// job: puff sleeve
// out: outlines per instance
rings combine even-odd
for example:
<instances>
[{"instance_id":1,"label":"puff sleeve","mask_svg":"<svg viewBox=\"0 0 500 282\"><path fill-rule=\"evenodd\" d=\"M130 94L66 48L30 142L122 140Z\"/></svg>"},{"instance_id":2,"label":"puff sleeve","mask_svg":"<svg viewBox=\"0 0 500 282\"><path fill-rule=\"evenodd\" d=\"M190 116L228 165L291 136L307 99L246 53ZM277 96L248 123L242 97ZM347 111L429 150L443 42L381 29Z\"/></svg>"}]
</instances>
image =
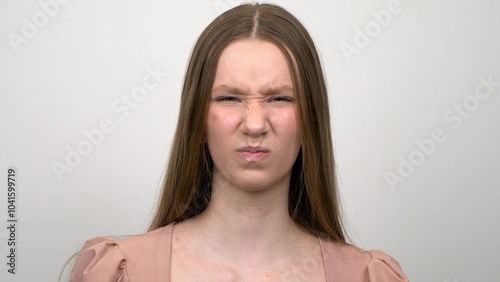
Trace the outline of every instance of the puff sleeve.
<instances>
[{"instance_id":1,"label":"puff sleeve","mask_svg":"<svg viewBox=\"0 0 500 282\"><path fill-rule=\"evenodd\" d=\"M351 245L342 243L334 243L325 238L320 238L320 244L322 249L326 276L328 282L338 281L361 282L408 282L409 280L403 272L398 262L382 251L376 250L367 251Z\"/></svg>"},{"instance_id":2,"label":"puff sleeve","mask_svg":"<svg viewBox=\"0 0 500 282\"><path fill-rule=\"evenodd\" d=\"M408 278L403 272L398 262L384 252L377 250L372 250L368 252L371 254L371 258L367 266L368 277L370 282L409 282Z\"/></svg>"},{"instance_id":3,"label":"puff sleeve","mask_svg":"<svg viewBox=\"0 0 500 282\"><path fill-rule=\"evenodd\" d=\"M105 237L100 237L89 240L85 243L78 255L72 270L70 274L69 281L74 282L107 281L111 282L128 282L125 265L125 256L114 239Z\"/></svg>"}]
</instances>

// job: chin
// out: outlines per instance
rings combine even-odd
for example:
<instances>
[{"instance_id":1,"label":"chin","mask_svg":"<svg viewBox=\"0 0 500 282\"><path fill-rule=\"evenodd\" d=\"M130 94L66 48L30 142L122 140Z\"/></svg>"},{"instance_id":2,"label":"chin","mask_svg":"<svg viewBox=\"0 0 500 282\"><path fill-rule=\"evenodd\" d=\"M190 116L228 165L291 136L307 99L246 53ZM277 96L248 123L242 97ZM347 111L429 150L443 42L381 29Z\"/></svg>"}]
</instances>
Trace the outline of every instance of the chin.
<instances>
[{"instance_id":1,"label":"chin","mask_svg":"<svg viewBox=\"0 0 500 282\"><path fill-rule=\"evenodd\" d=\"M277 187L286 180L286 176L278 179L271 179L264 177L252 176L247 178L238 180L233 183L233 186L245 191L252 192L257 192L264 191L273 187ZM288 184L286 188L288 189Z\"/></svg>"}]
</instances>

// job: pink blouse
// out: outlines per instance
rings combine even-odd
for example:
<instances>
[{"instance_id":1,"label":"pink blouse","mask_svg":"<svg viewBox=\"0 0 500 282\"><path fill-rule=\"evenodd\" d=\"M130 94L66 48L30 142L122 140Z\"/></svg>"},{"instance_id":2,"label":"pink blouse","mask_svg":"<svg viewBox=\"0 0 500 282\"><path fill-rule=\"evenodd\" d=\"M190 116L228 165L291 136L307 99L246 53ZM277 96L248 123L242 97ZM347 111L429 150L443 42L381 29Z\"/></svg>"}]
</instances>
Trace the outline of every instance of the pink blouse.
<instances>
[{"instance_id":1,"label":"pink blouse","mask_svg":"<svg viewBox=\"0 0 500 282\"><path fill-rule=\"evenodd\" d=\"M117 241L111 238L101 237L87 241L78 256L70 275L70 281L85 282L116 281L125 282L134 281L169 281L170 273L171 239L173 224L166 226L144 234ZM349 245L335 243L319 237L320 246L327 282L398 282L409 281L400 267L397 261L381 251L363 251Z\"/></svg>"}]
</instances>

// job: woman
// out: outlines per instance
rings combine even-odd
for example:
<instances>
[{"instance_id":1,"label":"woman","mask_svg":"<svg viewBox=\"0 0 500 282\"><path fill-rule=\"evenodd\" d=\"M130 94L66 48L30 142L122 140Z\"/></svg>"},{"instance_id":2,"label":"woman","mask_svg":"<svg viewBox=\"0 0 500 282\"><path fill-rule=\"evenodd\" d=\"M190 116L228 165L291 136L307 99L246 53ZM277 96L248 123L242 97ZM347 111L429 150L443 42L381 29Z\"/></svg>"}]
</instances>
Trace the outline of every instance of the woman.
<instances>
[{"instance_id":1,"label":"woman","mask_svg":"<svg viewBox=\"0 0 500 282\"><path fill-rule=\"evenodd\" d=\"M203 31L194 48L185 77L178 123L163 189L155 217L148 233L117 242L110 238L97 238L87 242L76 260L70 279L74 281L366 281L408 281L397 262L380 251L364 251L346 243L335 181L327 92L318 55L310 36L298 20L282 8L265 4L239 6L219 16Z\"/></svg>"}]
</instances>

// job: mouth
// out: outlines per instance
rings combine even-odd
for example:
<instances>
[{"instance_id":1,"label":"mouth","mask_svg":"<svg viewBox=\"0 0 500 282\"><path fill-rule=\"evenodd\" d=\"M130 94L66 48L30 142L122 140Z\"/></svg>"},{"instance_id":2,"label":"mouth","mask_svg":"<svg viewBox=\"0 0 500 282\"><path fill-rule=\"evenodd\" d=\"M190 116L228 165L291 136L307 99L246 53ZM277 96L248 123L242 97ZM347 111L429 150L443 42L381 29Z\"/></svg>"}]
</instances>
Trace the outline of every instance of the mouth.
<instances>
[{"instance_id":1,"label":"mouth","mask_svg":"<svg viewBox=\"0 0 500 282\"><path fill-rule=\"evenodd\" d=\"M260 146L243 146L245 147L241 147L236 150L240 156L249 161L255 161L262 160L266 158L270 155L270 150L264 147Z\"/></svg>"}]
</instances>

